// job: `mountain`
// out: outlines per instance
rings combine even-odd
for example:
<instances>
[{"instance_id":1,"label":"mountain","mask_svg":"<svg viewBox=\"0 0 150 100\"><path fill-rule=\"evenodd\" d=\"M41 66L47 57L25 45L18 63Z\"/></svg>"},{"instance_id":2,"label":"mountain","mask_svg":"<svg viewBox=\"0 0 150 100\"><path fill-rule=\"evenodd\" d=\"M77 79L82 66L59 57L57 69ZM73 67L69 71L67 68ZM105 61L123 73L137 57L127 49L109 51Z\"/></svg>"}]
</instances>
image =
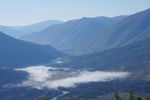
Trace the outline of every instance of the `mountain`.
<instances>
[{"instance_id":1,"label":"mountain","mask_svg":"<svg viewBox=\"0 0 150 100\"><path fill-rule=\"evenodd\" d=\"M81 68L85 69L87 68L97 70L107 70L127 71L133 73L131 74L136 73L135 77L137 78L141 78L145 80L150 80L150 44L150 38L143 40L141 40L137 41L130 44L126 46L118 48L116 48L92 54L88 54L80 56L71 57L67 57L63 59L63 62L65 63L58 65L64 67L65 67L69 66L73 68Z\"/></svg>"},{"instance_id":2,"label":"mountain","mask_svg":"<svg viewBox=\"0 0 150 100\"><path fill-rule=\"evenodd\" d=\"M126 67L129 68L133 67L132 71L130 70L131 73L128 78L111 81L103 82L93 82L86 84L79 84L78 86L71 88L51 89L36 89L29 87L12 87L11 88L12 83L16 83L22 81L22 80L28 78L23 75L27 73L19 72L17 72L13 70L1 69L0 70L0 76L2 81L0 81L0 92L0 97L5 99L6 100L34 100L32 99L40 100L43 95L46 97L50 98L57 97L61 95L62 91L66 91L70 92L68 94L58 98L61 100L80 100L78 99L86 100L90 99L95 100L110 100L113 98L115 91L116 91L124 95L126 93L131 90L135 93L141 95L145 97L150 92L149 87L150 89L150 81L136 80L131 77L135 74L133 74L133 70L136 74L138 72L139 75L144 74L146 74L150 72L150 70L146 69L144 68L148 68L150 69L148 63L148 58L150 58L149 53L150 55L150 49L149 51L150 45L149 46L150 41L150 37L149 39L136 42L125 47L117 48L119 49L114 49L99 53L81 56L70 58L69 63L66 63L70 66L68 67L88 68L92 67L94 69L100 69L100 67L108 69L110 66L110 70L115 69L111 66L116 66L115 70L122 70L127 71ZM122 64L121 60L125 59L124 66L125 67L118 67ZM137 67L135 62L132 63L132 61L135 61L135 58L138 59L137 62L138 67ZM116 62L121 62L117 64L116 65L111 62L111 60L114 60L116 64ZM146 71L141 70L137 71L138 68L143 69ZM81 65L81 61L83 65L82 67ZM72 61L77 61L73 63ZM108 60L108 65L107 62L107 58ZM125 69L120 69L120 68L124 68ZM6 87L1 87L4 86Z\"/></svg>"},{"instance_id":3,"label":"mountain","mask_svg":"<svg viewBox=\"0 0 150 100\"><path fill-rule=\"evenodd\" d=\"M6 26L0 25L0 30L10 36L15 37L20 37L18 36L22 35L20 32L10 27Z\"/></svg>"},{"instance_id":4,"label":"mountain","mask_svg":"<svg viewBox=\"0 0 150 100\"><path fill-rule=\"evenodd\" d=\"M1 24L0 29L0 30L10 36L17 38L19 38L25 35L40 31L48 27L49 26L56 24L64 23L62 21L56 20L48 20L46 21L40 22L35 24L23 26L2 26Z\"/></svg>"},{"instance_id":5,"label":"mountain","mask_svg":"<svg viewBox=\"0 0 150 100\"><path fill-rule=\"evenodd\" d=\"M127 16L119 16L117 17L109 18L105 17L101 17L89 18L85 17L81 19L73 20L57 25L53 25L39 32L34 33L29 35L27 35L21 38L23 40L29 41L41 44L47 44L52 46L59 50L61 50L65 52L87 41L92 37L97 35L97 34L105 29L106 29L111 26L115 23L126 17Z\"/></svg>"},{"instance_id":6,"label":"mountain","mask_svg":"<svg viewBox=\"0 0 150 100\"><path fill-rule=\"evenodd\" d=\"M18 31L23 34L25 35L40 31L50 26L56 24L60 24L64 22L57 20L45 20L47 21L40 22L35 24L23 26L12 26L11 28Z\"/></svg>"},{"instance_id":7,"label":"mountain","mask_svg":"<svg viewBox=\"0 0 150 100\"><path fill-rule=\"evenodd\" d=\"M108 49L124 46L133 42L136 41L148 38L149 36L150 38L150 9L147 9L147 10L134 14L125 18L117 23L106 30L102 32L101 31L98 35L87 41L70 52L76 52L77 54L81 54L92 53L102 51Z\"/></svg>"},{"instance_id":8,"label":"mountain","mask_svg":"<svg viewBox=\"0 0 150 100\"><path fill-rule=\"evenodd\" d=\"M32 43L19 40L13 38L4 34L5 33L0 32L0 67L18 67L35 64L45 63L49 61L50 60L54 59L58 57L63 56L63 54L51 47L46 45L40 45Z\"/></svg>"}]
</instances>

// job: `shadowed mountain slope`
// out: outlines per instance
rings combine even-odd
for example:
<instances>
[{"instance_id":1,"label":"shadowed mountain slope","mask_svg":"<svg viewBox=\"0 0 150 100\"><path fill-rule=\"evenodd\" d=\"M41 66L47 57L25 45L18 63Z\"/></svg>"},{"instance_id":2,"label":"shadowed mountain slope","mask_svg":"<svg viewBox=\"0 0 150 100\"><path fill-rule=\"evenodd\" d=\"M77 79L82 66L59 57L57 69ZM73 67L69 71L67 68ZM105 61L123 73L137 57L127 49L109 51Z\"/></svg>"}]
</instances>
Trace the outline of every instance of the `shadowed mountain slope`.
<instances>
[{"instance_id":1,"label":"shadowed mountain slope","mask_svg":"<svg viewBox=\"0 0 150 100\"><path fill-rule=\"evenodd\" d=\"M19 66L19 67L27 65L37 64L49 62L47 61L54 59L58 57L63 56L63 54L62 53L47 45L40 45L32 43L19 40L15 39L0 32L0 67L15 67Z\"/></svg>"},{"instance_id":2,"label":"shadowed mountain slope","mask_svg":"<svg viewBox=\"0 0 150 100\"><path fill-rule=\"evenodd\" d=\"M108 49L113 48L124 46L133 42L136 41L148 38L149 36L150 38L150 9L146 9L148 10L143 11L127 17L111 27L104 31L99 33L99 34L91 39L92 40L87 41L81 45L73 51L71 52L76 52L78 54L82 54L98 52L104 50Z\"/></svg>"},{"instance_id":3,"label":"shadowed mountain slope","mask_svg":"<svg viewBox=\"0 0 150 100\"><path fill-rule=\"evenodd\" d=\"M62 50L62 51L66 52L71 49L71 50L75 48L77 46L85 42L86 41L88 41L91 37L96 36L100 32L106 29L122 19L126 17L124 16L120 16L116 17L110 18L105 17L101 17L89 18L84 17L84 18L76 20L72 20L58 25L54 25L49 27L46 29L39 32L28 35L25 36L20 39L33 42L41 44L47 44L52 46L58 49L58 50Z\"/></svg>"}]
</instances>

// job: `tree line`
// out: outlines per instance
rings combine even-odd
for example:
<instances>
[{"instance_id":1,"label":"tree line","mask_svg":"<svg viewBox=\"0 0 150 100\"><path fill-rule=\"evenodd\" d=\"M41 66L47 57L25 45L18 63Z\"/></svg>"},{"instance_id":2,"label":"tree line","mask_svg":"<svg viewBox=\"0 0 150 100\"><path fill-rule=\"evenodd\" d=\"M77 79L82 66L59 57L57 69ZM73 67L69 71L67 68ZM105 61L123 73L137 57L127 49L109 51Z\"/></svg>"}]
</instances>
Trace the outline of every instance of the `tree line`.
<instances>
[{"instance_id":1,"label":"tree line","mask_svg":"<svg viewBox=\"0 0 150 100\"><path fill-rule=\"evenodd\" d=\"M129 95L128 99L126 94L122 97L121 98L117 92L114 94L115 100L143 100L143 98L142 97L133 95L133 92L131 91L130 90ZM150 100L150 96L147 96L146 100Z\"/></svg>"}]
</instances>

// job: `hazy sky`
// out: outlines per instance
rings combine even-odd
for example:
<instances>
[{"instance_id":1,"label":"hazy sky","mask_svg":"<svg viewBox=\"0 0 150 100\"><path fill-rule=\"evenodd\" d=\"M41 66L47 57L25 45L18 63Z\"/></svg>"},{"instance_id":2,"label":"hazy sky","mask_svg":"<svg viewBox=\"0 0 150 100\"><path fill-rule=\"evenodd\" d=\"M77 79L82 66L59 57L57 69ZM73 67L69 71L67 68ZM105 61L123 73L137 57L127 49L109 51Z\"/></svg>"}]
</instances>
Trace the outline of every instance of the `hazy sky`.
<instances>
[{"instance_id":1,"label":"hazy sky","mask_svg":"<svg viewBox=\"0 0 150 100\"><path fill-rule=\"evenodd\" d=\"M50 19L55 19L65 21L78 18L85 17L104 16L112 17L113 16L123 15L127 15L131 14L150 8L150 0L0 0L0 25L25 25L34 23Z\"/></svg>"}]
</instances>

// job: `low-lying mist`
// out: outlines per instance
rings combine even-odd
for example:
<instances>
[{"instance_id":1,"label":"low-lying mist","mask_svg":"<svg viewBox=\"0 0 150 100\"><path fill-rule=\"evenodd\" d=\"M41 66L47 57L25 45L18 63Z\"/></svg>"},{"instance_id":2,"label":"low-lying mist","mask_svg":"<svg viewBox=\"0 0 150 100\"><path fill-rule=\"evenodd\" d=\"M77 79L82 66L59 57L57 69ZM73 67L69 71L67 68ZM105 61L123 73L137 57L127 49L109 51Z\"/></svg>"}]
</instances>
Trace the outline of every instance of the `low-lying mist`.
<instances>
[{"instance_id":1,"label":"low-lying mist","mask_svg":"<svg viewBox=\"0 0 150 100\"><path fill-rule=\"evenodd\" d=\"M65 68L60 69L51 67L43 66L33 66L29 67L20 69L15 69L19 71L24 71L28 73L29 74L28 79L29 80L25 80L23 83L16 85L20 87L25 86L30 86L34 88L41 89L43 88L56 89L60 87L68 88L71 87L75 87L79 84L93 82L104 82L127 77L130 74L126 72L113 72L95 71L90 71L84 70L80 71L65 69Z\"/></svg>"}]
</instances>

